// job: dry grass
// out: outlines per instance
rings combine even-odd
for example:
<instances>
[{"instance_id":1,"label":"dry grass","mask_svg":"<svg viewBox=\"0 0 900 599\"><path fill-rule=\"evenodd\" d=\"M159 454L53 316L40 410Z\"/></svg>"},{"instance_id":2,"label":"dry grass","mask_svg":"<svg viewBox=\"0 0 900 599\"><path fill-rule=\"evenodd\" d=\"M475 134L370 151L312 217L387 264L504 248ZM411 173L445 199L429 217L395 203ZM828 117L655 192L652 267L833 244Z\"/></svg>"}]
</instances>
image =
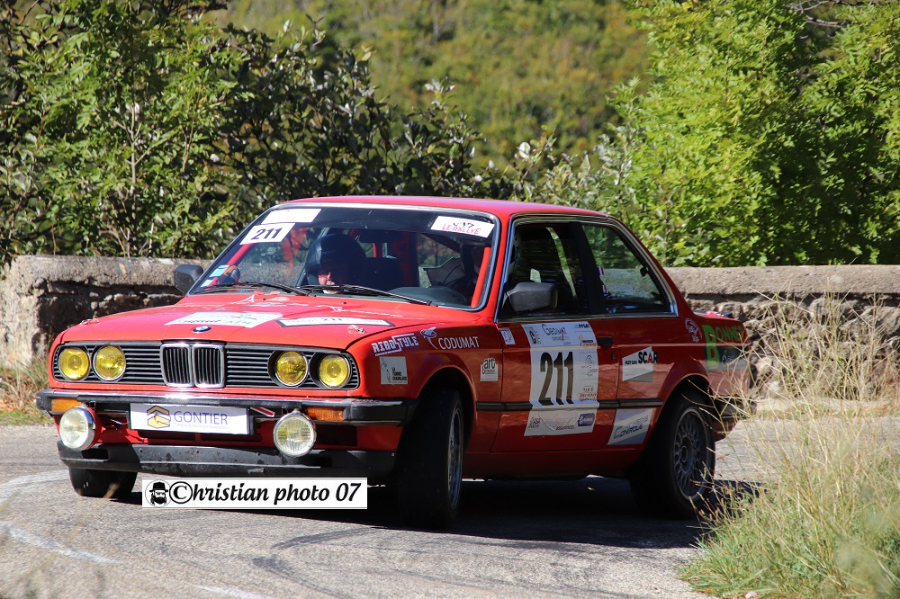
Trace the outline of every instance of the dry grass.
<instances>
[{"instance_id":1,"label":"dry grass","mask_svg":"<svg viewBox=\"0 0 900 599\"><path fill-rule=\"evenodd\" d=\"M753 445L752 469L760 473L763 485L759 496L733 495L709 522L709 534L701 541L701 557L687 568L684 575L697 589L726 597L743 597L754 592L761 597L847 597L900 598L900 419L880 417L897 409L898 396L896 339L887 339L877 323L877 313L856 314L848 321L841 317L840 299L828 298L812 311L789 306L774 310L762 340L772 364L761 383L769 400L782 408L742 423L750 439L766 439Z\"/></svg>"},{"instance_id":2,"label":"dry grass","mask_svg":"<svg viewBox=\"0 0 900 599\"><path fill-rule=\"evenodd\" d=\"M28 368L0 367L0 425L7 424L26 424L49 423L50 419L36 408L35 399L38 391L48 387L49 379L45 358L37 358Z\"/></svg>"}]
</instances>

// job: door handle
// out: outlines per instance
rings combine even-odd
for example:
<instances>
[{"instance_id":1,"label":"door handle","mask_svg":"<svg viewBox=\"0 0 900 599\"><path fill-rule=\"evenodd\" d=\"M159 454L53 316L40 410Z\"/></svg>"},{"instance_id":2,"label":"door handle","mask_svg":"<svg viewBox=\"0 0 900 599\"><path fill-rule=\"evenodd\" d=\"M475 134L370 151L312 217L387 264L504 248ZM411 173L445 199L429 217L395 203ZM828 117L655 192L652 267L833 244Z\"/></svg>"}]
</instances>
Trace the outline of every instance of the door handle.
<instances>
[{"instance_id":1,"label":"door handle","mask_svg":"<svg viewBox=\"0 0 900 599\"><path fill-rule=\"evenodd\" d=\"M598 347L608 347L613 346L614 342L612 337L598 337L597 340Z\"/></svg>"}]
</instances>

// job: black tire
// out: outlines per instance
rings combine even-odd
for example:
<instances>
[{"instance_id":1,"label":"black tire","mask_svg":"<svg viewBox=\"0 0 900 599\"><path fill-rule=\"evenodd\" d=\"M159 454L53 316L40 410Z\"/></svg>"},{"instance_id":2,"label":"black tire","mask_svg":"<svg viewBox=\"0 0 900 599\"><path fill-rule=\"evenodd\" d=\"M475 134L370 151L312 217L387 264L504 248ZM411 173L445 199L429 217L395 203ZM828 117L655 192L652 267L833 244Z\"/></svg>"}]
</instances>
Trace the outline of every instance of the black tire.
<instances>
[{"instance_id":1,"label":"black tire","mask_svg":"<svg viewBox=\"0 0 900 599\"><path fill-rule=\"evenodd\" d=\"M124 499L129 497L136 481L137 473L133 472L125 472L69 468L69 476L72 486L77 494L84 497L90 497Z\"/></svg>"},{"instance_id":2,"label":"black tire","mask_svg":"<svg viewBox=\"0 0 900 599\"><path fill-rule=\"evenodd\" d=\"M699 509L707 504L713 485L715 466L715 453L711 427L708 422L706 403L698 392L691 391L671 398L674 404L666 406L642 455L632 469L629 479L633 495L640 508L649 514L678 518L694 518Z\"/></svg>"},{"instance_id":3,"label":"black tire","mask_svg":"<svg viewBox=\"0 0 900 599\"><path fill-rule=\"evenodd\" d=\"M404 431L399 451L397 486L399 503L406 522L414 526L426 528L443 528L449 525L457 514L461 490L465 432L465 420L460 395L454 388L436 387L423 392L412 423Z\"/></svg>"}]
</instances>

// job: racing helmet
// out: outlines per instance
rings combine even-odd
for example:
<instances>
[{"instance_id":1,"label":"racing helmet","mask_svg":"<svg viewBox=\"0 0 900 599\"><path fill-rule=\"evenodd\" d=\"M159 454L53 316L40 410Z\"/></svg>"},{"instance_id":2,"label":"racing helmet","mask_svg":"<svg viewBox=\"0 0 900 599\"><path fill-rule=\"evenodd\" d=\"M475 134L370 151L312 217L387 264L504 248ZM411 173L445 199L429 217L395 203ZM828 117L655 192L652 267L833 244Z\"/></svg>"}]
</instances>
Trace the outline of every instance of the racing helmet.
<instances>
[{"instance_id":1,"label":"racing helmet","mask_svg":"<svg viewBox=\"0 0 900 599\"><path fill-rule=\"evenodd\" d=\"M359 244L350 237L342 233L330 233L316 239L310 247L305 260L306 284L318 284L317 274L320 267L326 263L342 265L346 270L349 284L356 284L362 274L365 260L365 252Z\"/></svg>"}]
</instances>

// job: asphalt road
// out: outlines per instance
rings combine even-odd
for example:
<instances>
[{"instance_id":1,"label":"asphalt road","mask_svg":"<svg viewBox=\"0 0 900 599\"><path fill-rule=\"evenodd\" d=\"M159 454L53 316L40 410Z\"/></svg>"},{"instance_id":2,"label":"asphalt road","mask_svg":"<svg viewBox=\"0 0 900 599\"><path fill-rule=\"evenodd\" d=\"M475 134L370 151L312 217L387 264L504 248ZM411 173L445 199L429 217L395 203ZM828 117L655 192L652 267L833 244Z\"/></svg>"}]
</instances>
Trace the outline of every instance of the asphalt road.
<instances>
[{"instance_id":1,"label":"asphalt road","mask_svg":"<svg viewBox=\"0 0 900 599\"><path fill-rule=\"evenodd\" d=\"M574 482L465 482L460 517L449 531L425 532L404 528L389 496L380 488L370 489L368 511L182 511L142 509L137 490L124 502L78 497L71 489L65 469L57 459L55 430L47 427L1 427L0 432L0 597L235 597L241 599L288 597L637 597L702 598L676 577L679 566L695 555L698 523L647 518L638 513L625 482L594 477Z\"/></svg>"}]
</instances>

